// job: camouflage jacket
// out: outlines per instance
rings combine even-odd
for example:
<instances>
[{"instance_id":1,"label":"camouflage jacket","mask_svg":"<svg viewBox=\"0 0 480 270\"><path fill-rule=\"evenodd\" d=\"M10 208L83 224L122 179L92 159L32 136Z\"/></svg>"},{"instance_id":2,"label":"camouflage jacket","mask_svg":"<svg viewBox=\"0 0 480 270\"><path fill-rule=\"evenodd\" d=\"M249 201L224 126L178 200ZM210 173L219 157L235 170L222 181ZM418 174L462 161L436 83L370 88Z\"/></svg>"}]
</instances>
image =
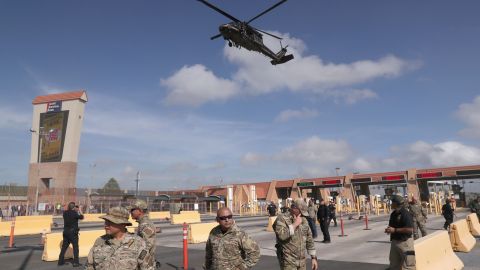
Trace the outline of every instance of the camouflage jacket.
<instances>
[{"instance_id":1,"label":"camouflage jacket","mask_svg":"<svg viewBox=\"0 0 480 270\"><path fill-rule=\"evenodd\" d=\"M480 213L480 203L476 202L472 200L469 204L469 207L472 213Z\"/></svg>"},{"instance_id":2,"label":"camouflage jacket","mask_svg":"<svg viewBox=\"0 0 480 270\"><path fill-rule=\"evenodd\" d=\"M155 266L155 252L156 246L155 242L156 238L156 230L155 226L151 220L149 219L147 215L144 215L144 216L138 219L137 235L144 239L146 243L147 249L148 249L151 256L149 256L150 261L148 262L151 267Z\"/></svg>"},{"instance_id":3,"label":"camouflage jacket","mask_svg":"<svg viewBox=\"0 0 480 270\"><path fill-rule=\"evenodd\" d=\"M153 270L154 268L148 265L149 255L150 257L145 241L136 235L128 233L126 233L123 239L119 240L113 239L108 235L103 235L96 240L88 255L87 262L85 269L88 270L114 270L118 269L127 270L137 270L135 269L144 270Z\"/></svg>"},{"instance_id":4,"label":"camouflage jacket","mask_svg":"<svg viewBox=\"0 0 480 270\"><path fill-rule=\"evenodd\" d=\"M204 269L211 270L237 270L248 269L254 266L258 261L260 257L260 249L256 242L249 237L245 232L240 229L235 224L225 233L222 232L219 225L211 230L206 246L206 253Z\"/></svg>"},{"instance_id":5,"label":"camouflage jacket","mask_svg":"<svg viewBox=\"0 0 480 270\"><path fill-rule=\"evenodd\" d=\"M276 241L277 255L281 266L289 265L300 266L305 264L306 258L305 254L307 251L310 256L316 256L316 251L310 228L306 219L302 216L302 224L300 225L294 230L293 226L294 220L293 216L288 212L281 215L279 215L273 225L276 236Z\"/></svg>"},{"instance_id":6,"label":"camouflage jacket","mask_svg":"<svg viewBox=\"0 0 480 270\"><path fill-rule=\"evenodd\" d=\"M427 213L425 209L420 204L416 203L414 204L408 204L408 209L412 216L412 219L418 221L423 222L425 221L427 217Z\"/></svg>"}]
</instances>

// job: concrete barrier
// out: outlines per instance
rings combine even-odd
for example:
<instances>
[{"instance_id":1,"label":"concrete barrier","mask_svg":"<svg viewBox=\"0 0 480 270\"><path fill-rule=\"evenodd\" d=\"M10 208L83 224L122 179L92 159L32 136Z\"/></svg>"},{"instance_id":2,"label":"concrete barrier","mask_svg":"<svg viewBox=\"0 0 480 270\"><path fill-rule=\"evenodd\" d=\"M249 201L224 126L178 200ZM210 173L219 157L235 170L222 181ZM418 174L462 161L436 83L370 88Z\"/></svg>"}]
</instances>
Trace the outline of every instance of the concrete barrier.
<instances>
[{"instance_id":1,"label":"concrete barrier","mask_svg":"<svg viewBox=\"0 0 480 270\"><path fill-rule=\"evenodd\" d=\"M437 231L414 241L414 245L416 264L416 270L457 270L463 269L464 265L463 263L453 251L447 231Z\"/></svg>"},{"instance_id":2,"label":"concrete barrier","mask_svg":"<svg viewBox=\"0 0 480 270\"><path fill-rule=\"evenodd\" d=\"M9 236L10 234L11 226L11 222L9 221L2 221L4 222L0 222L0 236Z\"/></svg>"},{"instance_id":3,"label":"concrete barrier","mask_svg":"<svg viewBox=\"0 0 480 270\"><path fill-rule=\"evenodd\" d=\"M273 229L273 224L276 220L277 217L275 216L271 217L269 217L268 225L267 226L266 231L271 232L275 231Z\"/></svg>"},{"instance_id":4,"label":"concrete barrier","mask_svg":"<svg viewBox=\"0 0 480 270\"><path fill-rule=\"evenodd\" d=\"M472 235L475 236L479 237L480 235L480 225L477 214L475 213L473 213L467 216L467 220L469 227L469 229Z\"/></svg>"},{"instance_id":5,"label":"concrete barrier","mask_svg":"<svg viewBox=\"0 0 480 270\"><path fill-rule=\"evenodd\" d=\"M149 212L148 214L150 219L170 219L170 212L168 211L161 211L159 212Z\"/></svg>"},{"instance_id":6,"label":"concrete barrier","mask_svg":"<svg viewBox=\"0 0 480 270\"><path fill-rule=\"evenodd\" d=\"M15 236L22 235L30 235L46 233L51 233L51 224L50 220L46 219L39 219L41 220L21 221L15 221L15 225L14 234ZM11 220L6 222L0 222L0 236L10 236Z\"/></svg>"},{"instance_id":7,"label":"concrete barrier","mask_svg":"<svg viewBox=\"0 0 480 270\"><path fill-rule=\"evenodd\" d=\"M466 219L464 219L455 222L450 225L451 230L450 231L450 238L452 247L454 251L469 252L472 250L476 243L475 239L470 232Z\"/></svg>"},{"instance_id":8,"label":"concrete barrier","mask_svg":"<svg viewBox=\"0 0 480 270\"><path fill-rule=\"evenodd\" d=\"M201 223L191 224L189 225L188 238L188 243L198 243L207 242L209 235L211 230L219 224L216 222L211 222L209 223Z\"/></svg>"},{"instance_id":9,"label":"concrete barrier","mask_svg":"<svg viewBox=\"0 0 480 270\"><path fill-rule=\"evenodd\" d=\"M171 224L183 224L184 222L187 223L200 223L201 221L200 214L197 212L187 212L183 211L183 213L179 214L172 214L171 217Z\"/></svg>"},{"instance_id":10,"label":"concrete barrier","mask_svg":"<svg viewBox=\"0 0 480 270\"><path fill-rule=\"evenodd\" d=\"M18 216L14 219L17 221L28 221L45 220L49 220L50 223L53 224L53 215L34 215L30 216Z\"/></svg>"},{"instance_id":11,"label":"concrete barrier","mask_svg":"<svg viewBox=\"0 0 480 270\"><path fill-rule=\"evenodd\" d=\"M196 211L180 211L180 214L189 214L194 213L199 214L199 212L195 210Z\"/></svg>"},{"instance_id":12,"label":"concrete barrier","mask_svg":"<svg viewBox=\"0 0 480 270\"><path fill-rule=\"evenodd\" d=\"M57 261L60 253L63 240L63 236L62 233L51 233L46 235L43 253L42 256L42 260L47 261ZM90 250L95 242L97 238L105 234L105 230L94 230L90 231L79 231L79 257L87 257ZM65 255L65 259L73 258L73 247L70 245Z\"/></svg>"},{"instance_id":13,"label":"concrete barrier","mask_svg":"<svg viewBox=\"0 0 480 270\"><path fill-rule=\"evenodd\" d=\"M85 223L92 222L99 222L103 223L104 221L105 220L98 218L106 214L99 214L82 214L84 215L84 219L80 221L83 222L87 222Z\"/></svg>"}]
</instances>

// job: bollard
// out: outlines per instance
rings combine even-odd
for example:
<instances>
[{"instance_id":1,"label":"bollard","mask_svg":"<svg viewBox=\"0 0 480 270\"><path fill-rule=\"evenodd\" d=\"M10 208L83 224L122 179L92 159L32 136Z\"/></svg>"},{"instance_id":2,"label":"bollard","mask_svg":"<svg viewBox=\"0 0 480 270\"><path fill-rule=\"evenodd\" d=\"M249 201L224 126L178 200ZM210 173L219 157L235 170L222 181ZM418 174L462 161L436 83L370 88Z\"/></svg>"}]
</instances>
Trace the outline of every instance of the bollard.
<instances>
[{"instance_id":1,"label":"bollard","mask_svg":"<svg viewBox=\"0 0 480 270\"><path fill-rule=\"evenodd\" d=\"M341 231L341 235L338 236L340 237L344 237L348 236L344 234L344 226L342 214L340 214L340 223Z\"/></svg>"},{"instance_id":2,"label":"bollard","mask_svg":"<svg viewBox=\"0 0 480 270\"><path fill-rule=\"evenodd\" d=\"M188 231L187 224L188 223L184 222L183 227L183 269L188 269L188 246L187 237Z\"/></svg>"},{"instance_id":3,"label":"bollard","mask_svg":"<svg viewBox=\"0 0 480 270\"><path fill-rule=\"evenodd\" d=\"M365 214L365 226L366 226L364 230L371 230L368 226L368 216L369 215Z\"/></svg>"},{"instance_id":4,"label":"bollard","mask_svg":"<svg viewBox=\"0 0 480 270\"><path fill-rule=\"evenodd\" d=\"M11 227L9 242L9 246L7 247L12 248L14 247L14 232L15 222L15 218L12 220Z\"/></svg>"},{"instance_id":5,"label":"bollard","mask_svg":"<svg viewBox=\"0 0 480 270\"><path fill-rule=\"evenodd\" d=\"M47 231L43 230L41 236L41 241L40 245L44 245L45 244L46 232Z\"/></svg>"}]
</instances>

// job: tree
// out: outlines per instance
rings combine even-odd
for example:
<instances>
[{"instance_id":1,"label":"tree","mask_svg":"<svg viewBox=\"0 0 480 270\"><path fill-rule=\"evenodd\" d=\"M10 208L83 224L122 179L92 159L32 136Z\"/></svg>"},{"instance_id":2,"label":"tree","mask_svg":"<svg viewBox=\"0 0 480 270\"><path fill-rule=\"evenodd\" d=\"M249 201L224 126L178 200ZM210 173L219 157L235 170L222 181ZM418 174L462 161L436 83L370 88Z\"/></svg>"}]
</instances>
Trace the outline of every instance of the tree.
<instances>
[{"instance_id":1,"label":"tree","mask_svg":"<svg viewBox=\"0 0 480 270\"><path fill-rule=\"evenodd\" d=\"M117 180L114 178L110 178L106 184L104 186L102 190L104 193L105 194L116 194L121 193L121 190Z\"/></svg>"}]
</instances>

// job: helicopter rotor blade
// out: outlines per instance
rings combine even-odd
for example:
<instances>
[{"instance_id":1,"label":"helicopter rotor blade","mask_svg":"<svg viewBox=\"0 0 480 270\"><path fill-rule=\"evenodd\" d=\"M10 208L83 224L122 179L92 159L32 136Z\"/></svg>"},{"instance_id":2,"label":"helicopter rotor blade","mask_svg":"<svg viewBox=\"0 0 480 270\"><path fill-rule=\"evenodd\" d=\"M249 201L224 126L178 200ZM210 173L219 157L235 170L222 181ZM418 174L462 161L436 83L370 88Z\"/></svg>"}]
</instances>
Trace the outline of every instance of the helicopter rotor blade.
<instances>
[{"instance_id":1,"label":"helicopter rotor blade","mask_svg":"<svg viewBox=\"0 0 480 270\"><path fill-rule=\"evenodd\" d=\"M201 2L211 8L223 15L235 22L241 22L241 21L224 11L210 3L205 0L199 0L197 1Z\"/></svg>"},{"instance_id":2,"label":"helicopter rotor blade","mask_svg":"<svg viewBox=\"0 0 480 270\"><path fill-rule=\"evenodd\" d=\"M209 39L213 40L222 36L221 32L220 34L218 34L214 36L213 36Z\"/></svg>"},{"instance_id":3,"label":"helicopter rotor blade","mask_svg":"<svg viewBox=\"0 0 480 270\"><path fill-rule=\"evenodd\" d=\"M262 30L252 27L255 30L264 34L268 35L277 39L282 40L283 38L277 36Z\"/></svg>"},{"instance_id":4,"label":"helicopter rotor blade","mask_svg":"<svg viewBox=\"0 0 480 270\"><path fill-rule=\"evenodd\" d=\"M271 7L254 17L245 23L247 23L248 24L254 20L260 17L261 16L262 16L273 9L287 1L288 0L281 0L281 1L277 3ZM200 1L202 0L198 0Z\"/></svg>"}]
</instances>

